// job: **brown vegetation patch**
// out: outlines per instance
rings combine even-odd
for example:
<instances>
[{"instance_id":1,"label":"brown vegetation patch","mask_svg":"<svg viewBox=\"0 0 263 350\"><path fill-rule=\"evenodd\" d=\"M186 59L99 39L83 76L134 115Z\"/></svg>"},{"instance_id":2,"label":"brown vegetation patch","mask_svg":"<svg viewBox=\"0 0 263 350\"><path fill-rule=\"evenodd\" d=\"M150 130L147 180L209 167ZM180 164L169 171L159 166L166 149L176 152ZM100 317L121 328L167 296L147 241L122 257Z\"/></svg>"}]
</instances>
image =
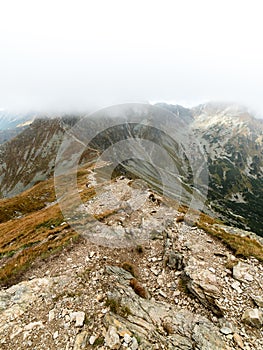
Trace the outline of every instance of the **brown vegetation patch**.
<instances>
[{"instance_id":1,"label":"brown vegetation patch","mask_svg":"<svg viewBox=\"0 0 263 350\"><path fill-rule=\"evenodd\" d=\"M213 223L216 223L216 220L208 217L207 215L202 214L198 222L197 221L197 226L213 236L219 239L230 249L231 249L236 256L245 257L256 257L259 261L263 261L263 248L261 244L256 240L252 238L248 237L242 237L237 234L232 234L225 231L224 229L214 226Z\"/></svg>"},{"instance_id":2,"label":"brown vegetation patch","mask_svg":"<svg viewBox=\"0 0 263 350\"><path fill-rule=\"evenodd\" d=\"M121 266L123 269L130 273L135 277L138 277L139 276L139 272L138 269L133 263L126 261L127 262L123 262Z\"/></svg>"},{"instance_id":3,"label":"brown vegetation patch","mask_svg":"<svg viewBox=\"0 0 263 350\"><path fill-rule=\"evenodd\" d=\"M130 280L130 285L133 289L136 294L145 299L149 298L148 297L148 293L147 291L141 283L135 278L134 278Z\"/></svg>"},{"instance_id":4,"label":"brown vegetation patch","mask_svg":"<svg viewBox=\"0 0 263 350\"><path fill-rule=\"evenodd\" d=\"M9 285L17 281L23 272L26 271L37 258L44 259L50 255L58 252L71 242L78 242L79 236L65 221L59 205L55 203L55 194L53 180L41 182L18 196L0 201L0 267L0 284ZM83 201L91 198L95 193L94 188L86 188L86 182L87 168L82 168L78 174L79 183L83 186L82 191L80 194ZM70 189L64 198L64 202L72 212L78 204L72 195ZM62 179L66 182L72 179L73 174L69 174ZM20 217L15 218L16 213L20 213Z\"/></svg>"}]
</instances>

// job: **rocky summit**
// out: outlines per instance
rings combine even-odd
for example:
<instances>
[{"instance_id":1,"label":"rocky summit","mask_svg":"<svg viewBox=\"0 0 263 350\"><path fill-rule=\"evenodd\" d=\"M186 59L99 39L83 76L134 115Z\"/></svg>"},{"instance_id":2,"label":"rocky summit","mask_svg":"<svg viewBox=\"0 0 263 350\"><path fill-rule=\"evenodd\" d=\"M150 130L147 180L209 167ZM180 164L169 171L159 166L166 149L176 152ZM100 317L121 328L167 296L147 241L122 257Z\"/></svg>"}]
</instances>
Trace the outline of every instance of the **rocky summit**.
<instances>
[{"instance_id":1,"label":"rocky summit","mask_svg":"<svg viewBox=\"0 0 263 350\"><path fill-rule=\"evenodd\" d=\"M88 213L97 219L89 224L89 228L77 242L72 239L55 254L37 257L12 285L4 280L0 295L0 346L2 350L21 349L49 350L58 349L76 350L87 349L126 349L231 350L250 350L263 348L263 260L249 254L240 254L228 242L226 237L257 246L262 254L262 245L252 237L248 238L241 229L223 237L222 230L227 235L227 227L202 218L205 229L191 219L191 215L163 196L159 195L138 180L120 176L101 184L96 183L93 169L89 169L81 191L91 187L97 190L95 195L87 199L78 209L80 214ZM70 229L63 223L48 229L51 240L58 240L62 232ZM12 256L3 258L2 269L19 251ZM221 235L215 236L216 228Z\"/></svg>"}]
</instances>

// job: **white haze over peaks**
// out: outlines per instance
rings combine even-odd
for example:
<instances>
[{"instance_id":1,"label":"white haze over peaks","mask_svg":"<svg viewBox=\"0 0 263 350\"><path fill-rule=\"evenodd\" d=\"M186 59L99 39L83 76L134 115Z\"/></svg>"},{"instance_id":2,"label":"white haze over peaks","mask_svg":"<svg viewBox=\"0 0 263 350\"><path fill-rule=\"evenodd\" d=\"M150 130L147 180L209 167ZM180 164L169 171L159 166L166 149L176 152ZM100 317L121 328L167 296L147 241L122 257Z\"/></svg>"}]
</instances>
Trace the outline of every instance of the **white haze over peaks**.
<instances>
[{"instance_id":1,"label":"white haze over peaks","mask_svg":"<svg viewBox=\"0 0 263 350\"><path fill-rule=\"evenodd\" d=\"M109 1L23 0L0 0L0 108L23 110L78 111L126 102L161 101L171 101L189 106L212 100L229 100L246 105L258 112L259 116L263 116L263 59L262 36L263 31L262 10L262 1L210 0L159 1L137 0L129 1L113 0Z\"/></svg>"}]
</instances>

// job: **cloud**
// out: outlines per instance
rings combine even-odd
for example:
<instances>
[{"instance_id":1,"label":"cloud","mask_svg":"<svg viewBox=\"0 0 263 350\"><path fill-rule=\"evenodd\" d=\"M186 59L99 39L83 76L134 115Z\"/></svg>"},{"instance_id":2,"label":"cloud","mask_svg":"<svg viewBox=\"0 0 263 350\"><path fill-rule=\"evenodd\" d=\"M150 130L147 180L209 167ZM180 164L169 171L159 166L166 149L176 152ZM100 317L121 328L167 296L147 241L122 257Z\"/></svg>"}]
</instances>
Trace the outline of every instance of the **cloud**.
<instances>
[{"instance_id":1,"label":"cloud","mask_svg":"<svg viewBox=\"0 0 263 350\"><path fill-rule=\"evenodd\" d=\"M154 100L183 101L190 105L216 99L236 101L251 107L263 115L263 100L261 94L263 86L263 53L261 43L262 24L260 2L236 1L151 1L98 1L94 2L80 1L11 1L2 4L0 27L0 107L26 109L83 110L93 106L103 106L120 102Z\"/></svg>"}]
</instances>

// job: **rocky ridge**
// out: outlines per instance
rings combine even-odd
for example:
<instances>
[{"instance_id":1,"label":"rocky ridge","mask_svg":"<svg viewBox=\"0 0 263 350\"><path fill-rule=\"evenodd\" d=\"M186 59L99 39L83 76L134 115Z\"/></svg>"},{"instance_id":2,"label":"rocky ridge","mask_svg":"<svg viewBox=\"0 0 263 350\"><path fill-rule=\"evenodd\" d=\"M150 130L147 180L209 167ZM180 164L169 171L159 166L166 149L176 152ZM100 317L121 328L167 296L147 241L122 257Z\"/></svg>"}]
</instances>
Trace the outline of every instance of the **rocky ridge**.
<instances>
[{"instance_id":1,"label":"rocky ridge","mask_svg":"<svg viewBox=\"0 0 263 350\"><path fill-rule=\"evenodd\" d=\"M43 262L35 262L31 268L24 276L24 281L0 291L0 319L1 349L65 349L69 350L92 349L191 349L207 350L214 349L259 349L263 347L263 264L256 259L236 257L222 242L195 226L190 226L185 223L180 212L161 197L136 181L120 177L104 186L94 197L79 208L80 212L86 211L100 218L78 244L65 249L58 256ZM126 240L129 234L132 238L132 242L128 247L121 244L117 245L118 239L109 241L107 236L109 228L113 229L120 242ZM91 182L94 177L92 173L87 181ZM109 209L116 209L107 215ZM96 180L92 185L96 188ZM109 243L104 242L105 236Z\"/></svg>"}]
</instances>

